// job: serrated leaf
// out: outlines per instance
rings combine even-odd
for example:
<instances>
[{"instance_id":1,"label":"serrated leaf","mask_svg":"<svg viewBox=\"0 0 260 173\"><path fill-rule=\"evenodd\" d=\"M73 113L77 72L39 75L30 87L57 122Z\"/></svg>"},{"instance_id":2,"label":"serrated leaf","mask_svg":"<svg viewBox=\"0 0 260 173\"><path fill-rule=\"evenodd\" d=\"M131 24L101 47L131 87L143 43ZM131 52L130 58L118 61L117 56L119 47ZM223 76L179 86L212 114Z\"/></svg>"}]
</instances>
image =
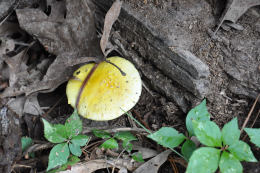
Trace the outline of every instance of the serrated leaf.
<instances>
[{"instance_id":1,"label":"serrated leaf","mask_svg":"<svg viewBox=\"0 0 260 173\"><path fill-rule=\"evenodd\" d=\"M111 138L107 140L99 147L106 149L117 149L118 148L118 144L116 140L113 138Z\"/></svg>"},{"instance_id":2,"label":"serrated leaf","mask_svg":"<svg viewBox=\"0 0 260 173\"><path fill-rule=\"evenodd\" d=\"M224 151L221 156L219 164L220 169L221 173L241 173L243 172L243 168L239 160L234 156L232 154L225 151Z\"/></svg>"},{"instance_id":3,"label":"serrated leaf","mask_svg":"<svg viewBox=\"0 0 260 173\"><path fill-rule=\"evenodd\" d=\"M63 164L60 168L49 171L47 172L50 173L54 173L66 170L68 167L69 166L71 166L79 162L80 160L77 156L71 155L73 156L70 156L67 163Z\"/></svg>"},{"instance_id":4,"label":"serrated leaf","mask_svg":"<svg viewBox=\"0 0 260 173\"><path fill-rule=\"evenodd\" d=\"M208 147L202 147L194 151L190 158L186 172L187 173L213 173L217 170L219 162L220 154L220 150L214 148Z\"/></svg>"},{"instance_id":5,"label":"serrated leaf","mask_svg":"<svg viewBox=\"0 0 260 173\"><path fill-rule=\"evenodd\" d=\"M240 136L240 131L238 127L238 125L237 118L234 118L233 120L224 125L224 126L221 133L222 133L222 138L223 142L225 145L229 145L233 144L233 143L238 141Z\"/></svg>"},{"instance_id":6,"label":"serrated leaf","mask_svg":"<svg viewBox=\"0 0 260 173\"><path fill-rule=\"evenodd\" d=\"M186 127L188 131L190 136L196 135L194 133L194 132L192 124L192 120L195 120L199 122L202 121L209 121L210 119L210 115L206 106L206 99L204 99L199 105L190 110L186 118Z\"/></svg>"},{"instance_id":7,"label":"serrated leaf","mask_svg":"<svg viewBox=\"0 0 260 173\"><path fill-rule=\"evenodd\" d=\"M116 138L123 141L130 141L137 140L137 139L132 133L127 131L122 131L124 132L118 132L113 136Z\"/></svg>"},{"instance_id":8,"label":"serrated leaf","mask_svg":"<svg viewBox=\"0 0 260 173\"><path fill-rule=\"evenodd\" d=\"M249 145L246 143L242 141L239 141L229 146L228 150L237 158L241 161L256 162L257 162L257 161L252 152Z\"/></svg>"},{"instance_id":9,"label":"serrated leaf","mask_svg":"<svg viewBox=\"0 0 260 173\"><path fill-rule=\"evenodd\" d=\"M69 146L69 148L72 154L79 157L80 155L81 157L82 151L79 145L72 143L70 143Z\"/></svg>"},{"instance_id":10,"label":"serrated leaf","mask_svg":"<svg viewBox=\"0 0 260 173\"><path fill-rule=\"evenodd\" d=\"M86 145L87 141L89 140L89 136L83 135L80 135L73 137L71 141L71 142L75 144L75 145L82 146Z\"/></svg>"},{"instance_id":11,"label":"serrated leaf","mask_svg":"<svg viewBox=\"0 0 260 173\"><path fill-rule=\"evenodd\" d=\"M221 132L219 128L216 124L215 122L209 121L202 122L198 122L194 120L193 121L193 128L196 136L201 143L207 146L216 147L221 147L222 145L221 136Z\"/></svg>"},{"instance_id":12,"label":"serrated leaf","mask_svg":"<svg viewBox=\"0 0 260 173\"><path fill-rule=\"evenodd\" d=\"M168 127L163 127L154 133L147 136L148 137L155 141L159 144L165 147L173 148L176 147L182 143L186 137L181 133L180 133L176 130L174 128Z\"/></svg>"},{"instance_id":13,"label":"serrated leaf","mask_svg":"<svg viewBox=\"0 0 260 173\"><path fill-rule=\"evenodd\" d=\"M144 162L142 154L139 152L135 153L134 152L132 156L133 160L134 160L138 162Z\"/></svg>"},{"instance_id":14,"label":"serrated leaf","mask_svg":"<svg viewBox=\"0 0 260 173\"><path fill-rule=\"evenodd\" d=\"M130 153L132 151L133 145L133 144L128 141L123 141L123 144L122 145L125 150Z\"/></svg>"},{"instance_id":15,"label":"serrated leaf","mask_svg":"<svg viewBox=\"0 0 260 173\"><path fill-rule=\"evenodd\" d=\"M95 129L91 131L93 132L93 134L97 137L105 139L108 138L109 138L112 136L107 132L103 130Z\"/></svg>"},{"instance_id":16,"label":"serrated leaf","mask_svg":"<svg viewBox=\"0 0 260 173\"><path fill-rule=\"evenodd\" d=\"M260 128L246 128L244 129L250 138L250 141L256 145L256 146L260 147Z\"/></svg>"},{"instance_id":17,"label":"serrated leaf","mask_svg":"<svg viewBox=\"0 0 260 173\"><path fill-rule=\"evenodd\" d=\"M189 159L192 154L196 149L196 144L191 140L186 140L182 146L181 151L182 154L188 161Z\"/></svg>"},{"instance_id":18,"label":"serrated leaf","mask_svg":"<svg viewBox=\"0 0 260 173\"><path fill-rule=\"evenodd\" d=\"M65 126L60 124L54 125L53 125L44 119L42 119L42 120L44 124L44 135L47 140L53 143L59 143L63 142L67 139L66 130Z\"/></svg>"},{"instance_id":19,"label":"serrated leaf","mask_svg":"<svg viewBox=\"0 0 260 173\"><path fill-rule=\"evenodd\" d=\"M21 140L22 148L22 152L23 152L29 147L32 145L33 141L30 137L22 137Z\"/></svg>"},{"instance_id":20,"label":"serrated leaf","mask_svg":"<svg viewBox=\"0 0 260 173\"><path fill-rule=\"evenodd\" d=\"M69 153L69 148L67 143L60 143L62 144L58 144L54 146L50 152L49 157L49 159L47 171L58 166L65 164L67 162L69 155L70 151Z\"/></svg>"},{"instance_id":21,"label":"serrated leaf","mask_svg":"<svg viewBox=\"0 0 260 173\"><path fill-rule=\"evenodd\" d=\"M82 122L78 114L76 108L73 113L66 121L65 125L66 129L66 133L69 139L70 139L75 136L76 136L80 133L82 132Z\"/></svg>"}]
</instances>

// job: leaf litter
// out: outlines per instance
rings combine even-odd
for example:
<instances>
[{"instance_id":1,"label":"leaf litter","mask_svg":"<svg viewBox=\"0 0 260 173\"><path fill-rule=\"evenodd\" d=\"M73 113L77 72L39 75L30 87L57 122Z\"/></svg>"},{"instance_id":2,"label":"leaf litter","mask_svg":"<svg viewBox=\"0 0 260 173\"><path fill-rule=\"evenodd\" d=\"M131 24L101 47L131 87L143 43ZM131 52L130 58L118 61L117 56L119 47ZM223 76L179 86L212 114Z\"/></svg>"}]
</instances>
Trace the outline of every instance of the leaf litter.
<instances>
[{"instance_id":1,"label":"leaf litter","mask_svg":"<svg viewBox=\"0 0 260 173\"><path fill-rule=\"evenodd\" d=\"M16 73L22 73L27 71L29 67L27 65L28 58L21 56L27 51L23 50L14 56L3 61L7 64L10 75L6 77L9 81L9 87L0 96L3 97L18 96L17 98L9 102L9 106L13 109L21 116L23 113L42 114L37 98L37 92L48 92L52 91L69 78L71 74L74 70L72 66L91 61L98 61L102 54L107 55L106 49L110 31L113 24L116 20L119 14L122 2L116 0L112 6L115 10L110 10L106 17L104 29L100 44L101 50L100 50L97 38L95 34L95 30L92 11L90 10L86 1L68 2L64 5L63 1L47 0L47 5L52 7L49 15L37 9L17 9L16 12L21 27L30 34L36 37L49 53L56 55L55 60L49 60L44 68L45 73L37 74L33 81L28 80L33 76L27 76L28 81L26 86L16 86L27 75L20 75ZM135 169L130 169L133 164L129 158L127 161L120 159L110 161L103 159L94 163L95 160L80 164L83 168L90 167L94 171L103 168L107 168L109 163L113 167L116 160L120 163L116 167L123 171L127 168L132 171ZM153 170L157 172L160 166L166 161L170 152L168 150L154 157L156 152L152 153L148 152L146 158L155 157L134 171L137 172L140 170L150 172L151 168L148 164L153 164ZM0 53L4 55L11 51L15 51L16 41L7 37L0 47ZM225 20L237 20L243 13L237 14L236 17L228 17L231 10L222 18ZM147 148L142 148L141 153L145 152ZM243 10L251 7L245 5ZM72 165L72 170L78 167ZM28 16L35 16L35 18L28 18ZM107 16L112 15L108 21ZM79 18L84 15L86 18ZM23 94L27 97L19 96ZM82 9L82 6L87 7ZM17 105L12 107L12 104ZM0 63L1 66L1 58Z\"/></svg>"}]
</instances>

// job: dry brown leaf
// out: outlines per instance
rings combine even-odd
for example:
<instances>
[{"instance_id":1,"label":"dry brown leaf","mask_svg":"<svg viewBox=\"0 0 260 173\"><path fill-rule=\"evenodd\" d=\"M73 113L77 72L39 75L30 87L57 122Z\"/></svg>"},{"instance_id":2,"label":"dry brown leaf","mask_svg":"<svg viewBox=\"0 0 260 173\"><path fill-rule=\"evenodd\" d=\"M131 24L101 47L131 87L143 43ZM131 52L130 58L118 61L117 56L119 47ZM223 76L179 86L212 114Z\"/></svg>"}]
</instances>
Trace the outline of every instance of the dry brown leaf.
<instances>
[{"instance_id":1,"label":"dry brown leaf","mask_svg":"<svg viewBox=\"0 0 260 173\"><path fill-rule=\"evenodd\" d=\"M59 173L91 173L100 169L104 169L113 167L114 165L119 169L127 168L128 170L133 171L139 164L140 163L136 164L135 162L131 162L131 160L116 159L110 160L106 160L101 159L97 160L93 160L86 162L77 164L72 166L70 170L62 171Z\"/></svg>"},{"instance_id":2,"label":"dry brown leaf","mask_svg":"<svg viewBox=\"0 0 260 173\"><path fill-rule=\"evenodd\" d=\"M142 154L143 159L147 159L155 156L159 154L158 151L148 148L141 147L139 146L135 146L134 144L133 149L134 150L138 150L139 153L143 153Z\"/></svg>"},{"instance_id":3,"label":"dry brown leaf","mask_svg":"<svg viewBox=\"0 0 260 173\"><path fill-rule=\"evenodd\" d=\"M260 5L260 1L258 0L228 0L225 10L223 13L221 20L222 21L228 20L229 21L233 21L231 22L236 23L237 20L250 8L254 6Z\"/></svg>"},{"instance_id":4,"label":"dry brown leaf","mask_svg":"<svg viewBox=\"0 0 260 173\"><path fill-rule=\"evenodd\" d=\"M7 97L20 95L25 93L27 95L38 91L45 92L49 92L54 90L62 83L68 80L75 69L71 66L91 61L97 61L101 54L99 46L92 12L87 3L88 0L72 0L64 2L64 1L49 0L47 5L51 6L52 11L49 16L39 9L17 9L16 12L20 26L30 34L36 36L46 49L46 50L58 56L49 67L46 73L34 80L31 80L27 74L28 79L24 79L26 81L26 86L23 85L14 87L10 87L4 90L0 97Z\"/></svg>"},{"instance_id":5,"label":"dry brown leaf","mask_svg":"<svg viewBox=\"0 0 260 173\"><path fill-rule=\"evenodd\" d=\"M116 0L111 7L107 13L105 17L103 32L102 38L101 38L100 42L100 46L102 51L105 57L106 55L107 57L106 49L108 40L112 26L117 19L120 13L121 8L122 4L123 3L119 0Z\"/></svg>"},{"instance_id":6,"label":"dry brown leaf","mask_svg":"<svg viewBox=\"0 0 260 173\"><path fill-rule=\"evenodd\" d=\"M157 173L161 165L167 160L168 156L172 151L171 150L167 150L159 154L155 157L146 162L136 169L133 173Z\"/></svg>"},{"instance_id":7,"label":"dry brown leaf","mask_svg":"<svg viewBox=\"0 0 260 173\"><path fill-rule=\"evenodd\" d=\"M22 51L16 55L12 57L4 59L6 60L4 61L8 64L9 68L9 85L10 87L14 87L14 86L17 81L17 77L18 79L17 75L19 74L21 65L22 63L23 58L26 52L26 50L24 50Z\"/></svg>"},{"instance_id":8,"label":"dry brown leaf","mask_svg":"<svg viewBox=\"0 0 260 173\"><path fill-rule=\"evenodd\" d=\"M39 104L37 96L39 94L33 94L28 97L26 99L24 106L23 113L26 113L34 115L42 115L44 113L41 108Z\"/></svg>"}]
</instances>

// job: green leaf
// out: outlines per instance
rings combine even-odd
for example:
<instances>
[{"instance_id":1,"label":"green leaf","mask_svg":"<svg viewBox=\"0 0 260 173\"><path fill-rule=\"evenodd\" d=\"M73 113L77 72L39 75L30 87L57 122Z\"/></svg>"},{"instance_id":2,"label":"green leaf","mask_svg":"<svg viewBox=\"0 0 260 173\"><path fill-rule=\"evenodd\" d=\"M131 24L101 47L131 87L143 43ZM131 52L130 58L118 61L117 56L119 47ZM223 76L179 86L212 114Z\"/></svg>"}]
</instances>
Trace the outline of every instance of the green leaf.
<instances>
[{"instance_id":1,"label":"green leaf","mask_svg":"<svg viewBox=\"0 0 260 173\"><path fill-rule=\"evenodd\" d=\"M65 125L66 129L66 133L69 139L70 139L75 136L76 136L82 132L82 122L78 114L76 108L73 113L66 121Z\"/></svg>"},{"instance_id":2,"label":"green leaf","mask_svg":"<svg viewBox=\"0 0 260 173\"><path fill-rule=\"evenodd\" d=\"M202 122L198 122L194 120L193 121L193 125L194 131L196 135L196 136L201 143L208 146L215 147L220 147L222 146L221 137L221 132L219 128L216 124L215 122L209 121Z\"/></svg>"},{"instance_id":3,"label":"green leaf","mask_svg":"<svg viewBox=\"0 0 260 173\"><path fill-rule=\"evenodd\" d=\"M179 133L178 132L178 131L173 128L169 127L163 127L154 133L147 136L159 144L165 147L173 148L176 147L182 143L186 137L183 134Z\"/></svg>"},{"instance_id":4,"label":"green leaf","mask_svg":"<svg viewBox=\"0 0 260 173\"><path fill-rule=\"evenodd\" d=\"M31 146L33 142L31 138L29 137L23 137L21 138L22 148L22 152L24 152L27 148Z\"/></svg>"},{"instance_id":5,"label":"green leaf","mask_svg":"<svg viewBox=\"0 0 260 173\"><path fill-rule=\"evenodd\" d=\"M220 154L220 150L214 148L208 147L202 147L194 151L190 158L186 172L187 173L213 173L217 170L219 162Z\"/></svg>"},{"instance_id":6,"label":"green leaf","mask_svg":"<svg viewBox=\"0 0 260 173\"><path fill-rule=\"evenodd\" d=\"M69 146L69 148L72 154L79 157L80 155L81 157L82 151L79 145L72 143L70 143Z\"/></svg>"},{"instance_id":7,"label":"green leaf","mask_svg":"<svg viewBox=\"0 0 260 173\"><path fill-rule=\"evenodd\" d=\"M256 145L256 146L260 147L260 128L245 128L246 133L247 133L250 138L250 141Z\"/></svg>"},{"instance_id":8,"label":"green leaf","mask_svg":"<svg viewBox=\"0 0 260 173\"><path fill-rule=\"evenodd\" d=\"M238 125L237 118L234 118L233 120L224 125L223 129L222 130L222 138L223 142L225 145L229 145L233 144L233 143L238 141L240 136L240 131L238 127Z\"/></svg>"},{"instance_id":9,"label":"green leaf","mask_svg":"<svg viewBox=\"0 0 260 173\"><path fill-rule=\"evenodd\" d=\"M219 164L220 169L221 173L241 173L243 172L243 168L239 160L234 156L232 154L225 151L224 151L221 156Z\"/></svg>"},{"instance_id":10,"label":"green leaf","mask_svg":"<svg viewBox=\"0 0 260 173\"><path fill-rule=\"evenodd\" d=\"M123 141L130 141L137 140L137 139L131 132L125 131L123 132L118 132L113 136L116 138Z\"/></svg>"},{"instance_id":11,"label":"green leaf","mask_svg":"<svg viewBox=\"0 0 260 173\"><path fill-rule=\"evenodd\" d=\"M83 135L79 135L74 137L73 137L71 141L72 143L79 146L83 146L86 145L87 141L90 139L89 136Z\"/></svg>"},{"instance_id":12,"label":"green leaf","mask_svg":"<svg viewBox=\"0 0 260 173\"><path fill-rule=\"evenodd\" d=\"M50 152L49 157L49 159L47 171L58 166L65 164L67 162L69 155L70 151L69 153L69 148L67 143L60 143L62 144L58 144L54 146Z\"/></svg>"},{"instance_id":13,"label":"green leaf","mask_svg":"<svg viewBox=\"0 0 260 173\"><path fill-rule=\"evenodd\" d=\"M206 99L204 99L199 105L194 108L190 110L186 118L186 127L188 131L190 136L191 136L195 135L192 124L192 120L195 120L199 122L202 121L209 121L210 119L210 115L207 109L206 104Z\"/></svg>"},{"instance_id":14,"label":"green leaf","mask_svg":"<svg viewBox=\"0 0 260 173\"><path fill-rule=\"evenodd\" d=\"M125 150L130 153L132 151L133 145L133 144L128 141L123 141L123 144L122 145Z\"/></svg>"},{"instance_id":15,"label":"green leaf","mask_svg":"<svg viewBox=\"0 0 260 173\"><path fill-rule=\"evenodd\" d=\"M229 146L228 150L237 158L241 161L245 161L243 160L250 162L257 162L257 161L252 152L249 145L246 143L242 141L239 141Z\"/></svg>"},{"instance_id":16,"label":"green leaf","mask_svg":"<svg viewBox=\"0 0 260 173\"><path fill-rule=\"evenodd\" d=\"M133 153L132 158L134 160L138 162L144 162L142 155L140 152L136 152L138 153Z\"/></svg>"},{"instance_id":17,"label":"green leaf","mask_svg":"<svg viewBox=\"0 0 260 173\"><path fill-rule=\"evenodd\" d=\"M93 134L97 137L105 139L108 138L109 138L112 136L107 132L103 130L95 129L91 131L93 132Z\"/></svg>"},{"instance_id":18,"label":"green leaf","mask_svg":"<svg viewBox=\"0 0 260 173\"><path fill-rule=\"evenodd\" d=\"M77 156L71 155L73 156L70 156L67 163L63 164L60 168L49 171L47 172L50 173L54 173L66 170L68 167L69 166L70 166L74 165L80 161L80 160Z\"/></svg>"},{"instance_id":19,"label":"green leaf","mask_svg":"<svg viewBox=\"0 0 260 173\"><path fill-rule=\"evenodd\" d=\"M117 149L118 148L118 144L116 140L113 138L111 138L107 140L99 147L106 149Z\"/></svg>"},{"instance_id":20,"label":"green leaf","mask_svg":"<svg viewBox=\"0 0 260 173\"><path fill-rule=\"evenodd\" d=\"M188 161L189 159L192 154L196 149L196 144L191 140L186 140L184 144L182 145L181 152L184 157L185 157Z\"/></svg>"},{"instance_id":21,"label":"green leaf","mask_svg":"<svg viewBox=\"0 0 260 173\"><path fill-rule=\"evenodd\" d=\"M58 124L57 125L53 125L44 119L42 119L44 126L44 135L47 140L53 143L59 143L64 142L67 138L66 133L66 129L64 125Z\"/></svg>"}]
</instances>

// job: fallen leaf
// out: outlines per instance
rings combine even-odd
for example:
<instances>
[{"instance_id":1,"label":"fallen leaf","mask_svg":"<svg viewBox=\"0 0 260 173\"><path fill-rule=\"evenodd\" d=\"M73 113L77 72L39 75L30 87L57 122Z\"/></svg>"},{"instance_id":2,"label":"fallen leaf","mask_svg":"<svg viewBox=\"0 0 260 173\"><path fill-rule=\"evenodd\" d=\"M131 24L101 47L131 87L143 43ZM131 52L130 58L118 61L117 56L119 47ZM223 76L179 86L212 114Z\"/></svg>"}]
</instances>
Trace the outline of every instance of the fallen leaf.
<instances>
[{"instance_id":1,"label":"fallen leaf","mask_svg":"<svg viewBox=\"0 0 260 173\"><path fill-rule=\"evenodd\" d=\"M140 165L139 163L135 164L136 163L131 162L131 160L117 159L107 160L101 159L97 159L99 160L92 160L87 162L79 163L75 165L72 166L70 170L62 171L59 173L91 173L96 171L100 169L105 169L110 167L110 168L114 166L119 169L123 169L127 167L128 170L132 171L139 165Z\"/></svg>"},{"instance_id":2,"label":"fallen leaf","mask_svg":"<svg viewBox=\"0 0 260 173\"><path fill-rule=\"evenodd\" d=\"M22 51L16 55L12 57L8 58L5 59L5 61L9 67L9 85L10 87L14 87L15 83L16 84L18 76L17 78L18 73L19 75L21 65L22 63L23 57L25 56L26 50L24 50Z\"/></svg>"},{"instance_id":3,"label":"fallen leaf","mask_svg":"<svg viewBox=\"0 0 260 173\"><path fill-rule=\"evenodd\" d=\"M37 96L39 94L33 94L29 96L26 99L24 106L23 113L26 113L34 115L42 115L44 113L41 108L39 104Z\"/></svg>"},{"instance_id":4,"label":"fallen leaf","mask_svg":"<svg viewBox=\"0 0 260 173\"><path fill-rule=\"evenodd\" d=\"M233 21L231 22L236 23L237 20L250 8L254 6L260 5L260 1L258 0L228 0L227 3L226 7L223 13L220 21L226 21L224 20Z\"/></svg>"},{"instance_id":5,"label":"fallen leaf","mask_svg":"<svg viewBox=\"0 0 260 173\"><path fill-rule=\"evenodd\" d=\"M16 98L14 98L9 100L7 104L9 109L14 112L18 115L20 116L18 117L22 117L23 110L26 98L24 96L20 96Z\"/></svg>"},{"instance_id":6,"label":"fallen leaf","mask_svg":"<svg viewBox=\"0 0 260 173\"><path fill-rule=\"evenodd\" d=\"M146 162L136 169L133 173L157 173L161 165L167 160L168 156L172 151L171 150L167 150L159 154L155 157Z\"/></svg>"},{"instance_id":7,"label":"fallen leaf","mask_svg":"<svg viewBox=\"0 0 260 173\"><path fill-rule=\"evenodd\" d=\"M139 146L135 146L134 144L133 149L133 150L137 150L138 152L142 153L142 155L143 159L147 159L155 156L159 154L158 151L148 148L141 147Z\"/></svg>"},{"instance_id":8,"label":"fallen leaf","mask_svg":"<svg viewBox=\"0 0 260 173\"><path fill-rule=\"evenodd\" d=\"M112 26L117 19L120 13L121 8L122 4L123 3L119 0L116 0L111 7L107 13L105 17L103 33L100 43L100 46L102 51L105 57L106 55L107 57L106 49L110 32L112 28Z\"/></svg>"},{"instance_id":9,"label":"fallen leaf","mask_svg":"<svg viewBox=\"0 0 260 173\"><path fill-rule=\"evenodd\" d=\"M58 56L49 67L45 75L40 78L33 81L28 79L25 87L24 85L14 87L10 87L4 90L0 97L7 97L20 95L25 93L27 95L37 92L50 92L57 88L62 83L69 79L74 70L72 66L91 61L97 61L98 57L102 54L99 47L93 16L92 12L87 3L90 0L78 0L66 1L66 5L64 1L49 0L48 5L53 9L49 16L39 9L31 9L29 8L16 10L17 17L21 28L22 28L32 35L36 36L47 51ZM34 17L27 17L32 16Z\"/></svg>"}]
</instances>

